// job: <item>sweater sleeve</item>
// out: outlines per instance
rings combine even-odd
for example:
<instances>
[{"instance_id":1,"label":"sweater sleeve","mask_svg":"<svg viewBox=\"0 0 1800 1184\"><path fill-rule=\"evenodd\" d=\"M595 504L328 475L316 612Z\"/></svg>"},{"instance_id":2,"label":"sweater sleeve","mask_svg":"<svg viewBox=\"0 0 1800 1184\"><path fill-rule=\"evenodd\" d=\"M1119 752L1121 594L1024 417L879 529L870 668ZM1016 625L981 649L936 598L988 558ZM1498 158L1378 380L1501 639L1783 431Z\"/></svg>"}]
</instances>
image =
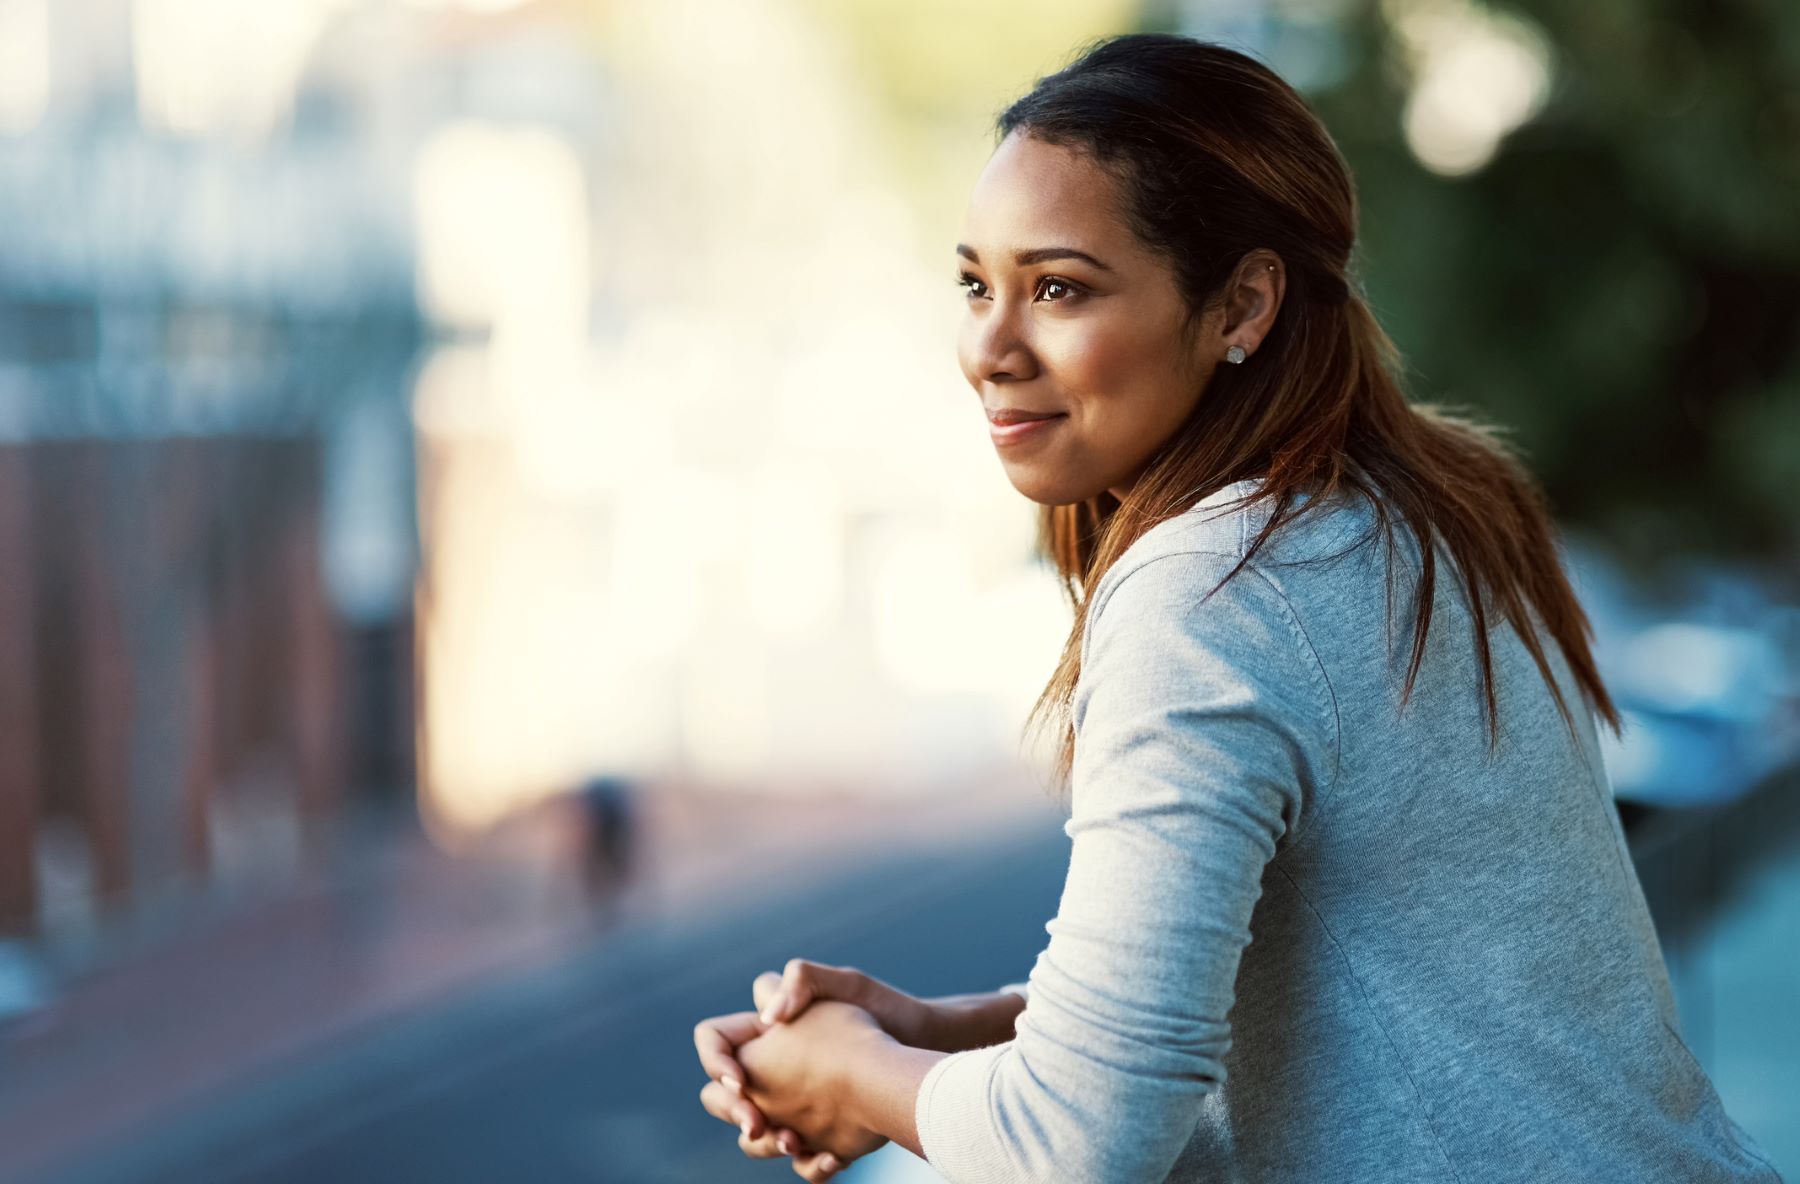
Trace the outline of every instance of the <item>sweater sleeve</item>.
<instances>
[{"instance_id":1,"label":"sweater sleeve","mask_svg":"<svg viewBox=\"0 0 1800 1184\"><path fill-rule=\"evenodd\" d=\"M1235 979L1267 862L1335 774L1337 721L1325 675L1284 594L1251 566L1201 601L1237 560L1217 553L1185 552L1145 560L1096 593L1073 707L1077 738L1072 774L1069 869L1048 944L1030 971L1027 1004L1008 1043L954 1053L931 1067L914 1101L916 1125L927 1161L951 1184L1081 1180L1120 1183L1163 1181L1193 1134L1204 1098L1224 1081Z\"/></svg>"}]
</instances>

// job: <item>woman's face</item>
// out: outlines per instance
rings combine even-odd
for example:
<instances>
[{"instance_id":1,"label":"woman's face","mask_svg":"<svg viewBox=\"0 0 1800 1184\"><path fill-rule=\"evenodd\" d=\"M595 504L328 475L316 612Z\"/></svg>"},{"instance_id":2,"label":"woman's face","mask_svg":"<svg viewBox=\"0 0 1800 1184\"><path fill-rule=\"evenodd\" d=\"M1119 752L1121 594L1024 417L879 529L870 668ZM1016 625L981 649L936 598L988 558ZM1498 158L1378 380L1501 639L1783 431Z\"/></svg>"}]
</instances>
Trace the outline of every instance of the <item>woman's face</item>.
<instances>
[{"instance_id":1,"label":"woman's face","mask_svg":"<svg viewBox=\"0 0 1800 1184\"><path fill-rule=\"evenodd\" d=\"M1120 497L1189 414L1232 340L1253 347L1242 335L1225 340L1210 317L1193 333L1184 333L1189 313L1170 265L1143 245L1127 225L1119 182L1084 153L1014 132L1000 144L974 186L957 255L968 306L958 339L959 365L984 406L997 452L1012 484L1034 502L1055 505L1076 503L1108 489ZM1019 412L1050 415L1037 423L1006 426Z\"/></svg>"}]
</instances>

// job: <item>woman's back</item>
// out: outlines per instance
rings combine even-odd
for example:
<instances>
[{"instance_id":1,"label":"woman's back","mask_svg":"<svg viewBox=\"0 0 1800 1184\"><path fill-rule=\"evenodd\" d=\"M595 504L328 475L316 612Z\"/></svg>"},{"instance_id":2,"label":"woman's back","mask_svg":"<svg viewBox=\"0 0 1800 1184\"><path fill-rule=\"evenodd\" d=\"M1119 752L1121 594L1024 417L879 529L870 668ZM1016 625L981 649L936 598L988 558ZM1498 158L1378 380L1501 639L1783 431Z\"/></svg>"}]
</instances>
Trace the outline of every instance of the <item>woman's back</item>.
<instances>
[{"instance_id":1,"label":"woman's back","mask_svg":"<svg viewBox=\"0 0 1800 1184\"><path fill-rule=\"evenodd\" d=\"M1390 626L1385 595L1388 555L1367 502L1348 499L1282 528L1214 598L1197 602L1241 557L1269 511L1218 508L1253 486L1240 482L1140 537L1094 588L1077 719L1071 875L1009 1052L979 1049L941 1065L920 1091L920 1129L927 1155L953 1178L1122 1180L1166 1177L1194 1181L1767 1181L1779 1178L1730 1120L1682 1040L1661 954L1611 801L1592 719L1553 643L1545 647L1578 727L1572 736L1529 653L1506 622L1490 630L1501 729L1498 749L1488 752L1480 671L1460 579L1442 561L1425 655L1404 714L1399 701L1410 655L1416 551L1400 530ZM997 1139L1006 1156L978 1163Z\"/></svg>"},{"instance_id":2,"label":"woman's back","mask_svg":"<svg viewBox=\"0 0 1800 1184\"><path fill-rule=\"evenodd\" d=\"M1490 640L1502 732L1490 755L1474 636L1461 581L1441 553L1426 653L1405 712L1400 709L1416 601L1417 547L1400 531L1391 631L1384 622L1387 555L1366 502L1356 501L1272 543L1255 561L1291 604L1333 692L1341 746L1336 779L1269 866L1240 972L1226 1087L1215 1094L1187 1162L1214 1163L1216 1138L1244 1140L1234 1155L1251 1178L1316 1177L1326 1161L1354 1149L1356 1171L1339 1159L1331 1179L1710 1180L1769 1178L1773 1173L1747 1153L1681 1038L1663 959L1615 813L1592 718L1553 643L1545 649L1578 726L1574 738L1518 633L1490 612ZM1217 524L1182 525L1156 546L1217 539ZM1262 523L1259 510L1233 515L1252 532Z\"/></svg>"}]
</instances>

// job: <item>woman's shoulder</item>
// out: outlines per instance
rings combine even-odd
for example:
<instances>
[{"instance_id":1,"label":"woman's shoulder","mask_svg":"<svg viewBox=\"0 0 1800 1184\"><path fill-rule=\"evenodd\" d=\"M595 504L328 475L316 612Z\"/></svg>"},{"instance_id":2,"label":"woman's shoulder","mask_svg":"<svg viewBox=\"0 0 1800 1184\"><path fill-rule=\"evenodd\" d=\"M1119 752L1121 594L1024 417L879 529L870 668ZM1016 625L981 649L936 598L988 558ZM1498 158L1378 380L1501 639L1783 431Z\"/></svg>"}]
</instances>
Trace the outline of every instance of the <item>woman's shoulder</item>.
<instances>
[{"instance_id":1,"label":"woman's shoulder","mask_svg":"<svg viewBox=\"0 0 1800 1184\"><path fill-rule=\"evenodd\" d=\"M1258 503L1254 500L1262 487L1260 480L1248 479L1230 483L1200 497L1190 507L1159 522L1134 541L1121 560L1190 551L1241 557L1248 543L1250 523L1257 517Z\"/></svg>"},{"instance_id":2,"label":"woman's shoulder","mask_svg":"<svg viewBox=\"0 0 1800 1184\"><path fill-rule=\"evenodd\" d=\"M1268 511L1253 499L1257 483L1244 480L1209 493L1186 510L1147 529L1106 572L1097 586L1082 641L1081 687L1088 693L1110 680L1128 685L1109 693L1118 701L1164 706L1173 686L1203 686L1210 702L1255 703L1255 710L1306 737L1311 752L1324 753L1336 746L1336 714L1327 677L1307 637L1301 614L1282 581L1262 570L1263 549L1247 564L1241 561ZM1309 541L1316 528L1300 524ZM1272 545L1284 533L1280 529L1269 536ZM1181 726L1198 726L1198 719L1186 719ZM1082 723L1078 693L1077 726Z\"/></svg>"},{"instance_id":3,"label":"woman's shoulder","mask_svg":"<svg viewBox=\"0 0 1800 1184\"><path fill-rule=\"evenodd\" d=\"M1106 583L1114 583L1160 559L1178 555L1214 556L1231 560L1234 565L1248 554L1276 510L1272 499L1261 497L1262 480L1251 478L1230 483L1197 499L1189 508L1157 523L1132 542L1107 573ZM1337 493L1315 508L1309 494L1295 494L1294 505L1303 512L1281 524L1252 554L1250 564L1266 572L1297 565L1317 565L1343 555L1372 538L1378 521L1373 506L1361 494Z\"/></svg>"}]
</instances>

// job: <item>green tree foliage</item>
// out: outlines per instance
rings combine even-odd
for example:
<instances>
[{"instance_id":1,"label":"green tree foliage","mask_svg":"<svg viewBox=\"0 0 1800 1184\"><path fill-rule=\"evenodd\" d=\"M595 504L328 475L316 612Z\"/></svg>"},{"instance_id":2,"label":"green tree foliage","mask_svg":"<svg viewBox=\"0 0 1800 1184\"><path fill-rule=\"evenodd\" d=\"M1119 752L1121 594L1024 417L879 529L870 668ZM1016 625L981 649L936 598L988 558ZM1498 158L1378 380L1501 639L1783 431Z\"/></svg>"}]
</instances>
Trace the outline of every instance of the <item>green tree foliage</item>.
<instances>
[{"instance_id":1,"label":"green tree foliage","mask_svg":"<svg viewBox=\"0 0 1800 1184\"><path fill-rule=\"evenodd\" d=\"M1309 95L1343 148L1358 178L1364 233L1357 266L1375 308L1409 359L1414 396L1469 405L1510 427L1565 522L1590 527L1645 567L1678 552L1767 561L1800 583L1800 198L1800 6L1772 0L1720 0L1714 3L1523 0L1508 11L1536 24L1550 50L1551 88L1541 111L1506 137L1484 168L1456 177L1434 174L1416 160L1400 130L1408 90L1390 4L1360 8L1343 28L1349 66L1329 89Z\"/></svg>"}]
</instances>

